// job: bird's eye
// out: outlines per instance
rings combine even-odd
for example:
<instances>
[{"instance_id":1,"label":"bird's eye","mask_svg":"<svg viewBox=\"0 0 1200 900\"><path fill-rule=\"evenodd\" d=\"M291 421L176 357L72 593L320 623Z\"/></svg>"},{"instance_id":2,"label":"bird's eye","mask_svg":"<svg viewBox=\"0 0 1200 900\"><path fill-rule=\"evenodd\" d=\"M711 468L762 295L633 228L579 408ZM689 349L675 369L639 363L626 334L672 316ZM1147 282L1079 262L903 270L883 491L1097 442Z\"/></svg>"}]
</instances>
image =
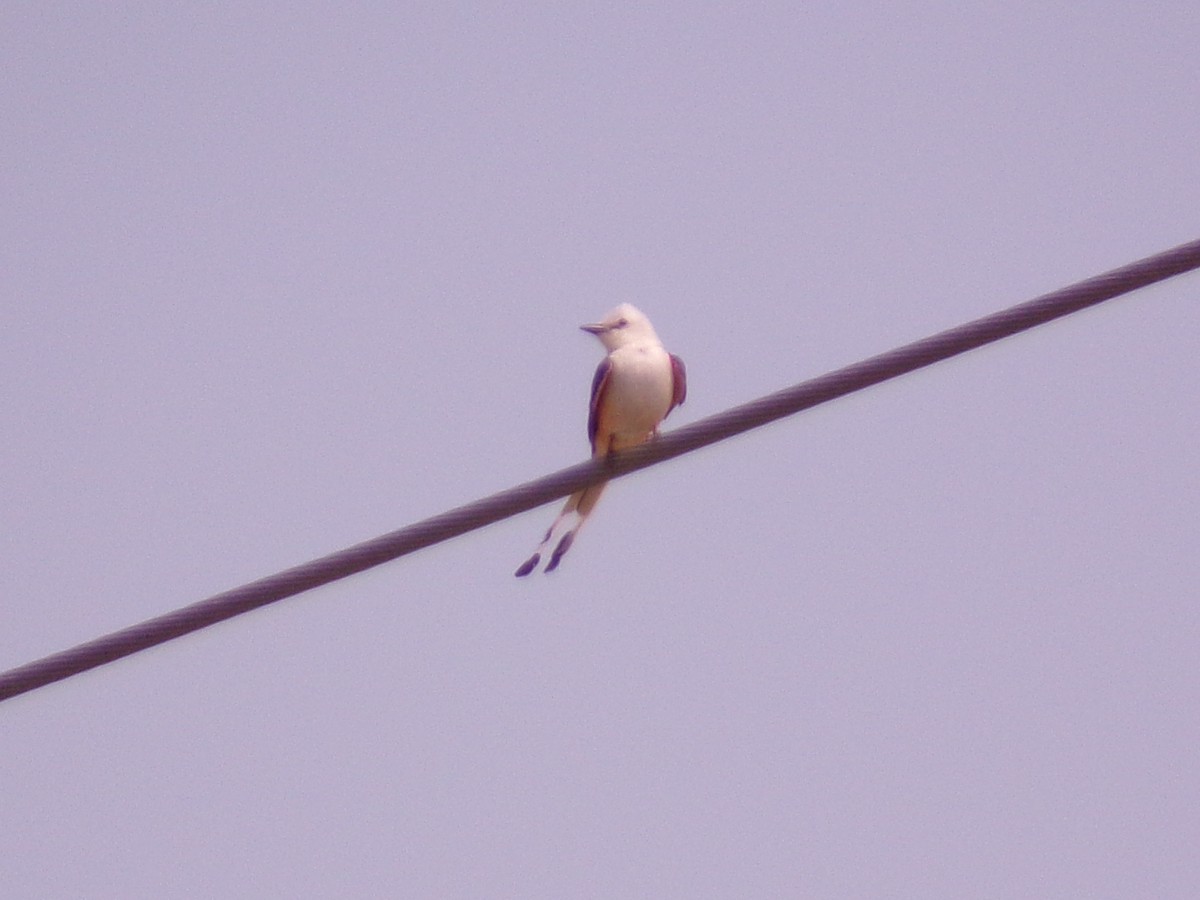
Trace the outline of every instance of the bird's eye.
<instances>
[{"instance_id":1,"label":"bird's eye","mask_svg":"<svg viewBox=\"0 0 1200 900\"><path fill-rule=\"evenodd\" d=\"M620 318L617 323L617 327L626 327L628 324L628 320L624 318Z\"/></svg>"}]
</instances>

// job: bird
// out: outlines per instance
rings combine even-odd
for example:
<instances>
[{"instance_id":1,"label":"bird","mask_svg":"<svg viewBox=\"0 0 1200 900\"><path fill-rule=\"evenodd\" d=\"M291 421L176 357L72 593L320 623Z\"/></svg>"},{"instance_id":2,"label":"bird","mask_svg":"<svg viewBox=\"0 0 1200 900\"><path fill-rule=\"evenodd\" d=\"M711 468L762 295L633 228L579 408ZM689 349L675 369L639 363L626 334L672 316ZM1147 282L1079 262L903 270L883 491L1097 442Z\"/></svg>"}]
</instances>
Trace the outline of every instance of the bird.
<instances>
[{"instance_id":1,"label":"bird","mask_svg":"<svg viewBox=\"0 0 1200 900\"><path fill-rule=\"evenodd\" d=\"M608 352L597 368L592 381L588 421L588 432L593 458L601 458L639 444L655 436L663 419L686 399L686 369L681 359L665 350L648 317L633 305L623 302L597 323L580 326L582 330L596 336ZM555 570L598 501L607 483L602 481L571 494L534 553L514 572L517 577L527 576L536 569L560 524L574 514L575 520L558 541L545 568L547 573Z\"/></svg>"}]
</instances>

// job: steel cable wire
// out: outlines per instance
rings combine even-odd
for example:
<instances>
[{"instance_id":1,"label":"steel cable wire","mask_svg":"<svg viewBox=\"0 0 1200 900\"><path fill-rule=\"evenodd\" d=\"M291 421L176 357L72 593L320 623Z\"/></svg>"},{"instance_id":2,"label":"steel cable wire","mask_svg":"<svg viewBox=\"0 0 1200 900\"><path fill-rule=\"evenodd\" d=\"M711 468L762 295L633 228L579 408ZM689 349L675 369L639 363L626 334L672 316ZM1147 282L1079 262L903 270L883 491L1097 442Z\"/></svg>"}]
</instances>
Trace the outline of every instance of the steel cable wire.
<instances>
[{"instance_id":1,"label":"steel cable wire","mask_svg":"<svg viewBox=\"0 0 1200 900\"><path fill-rule=\"evenodd\" d=\"M277 601L348 576L547 503L597 481L614 478L662 462L858 390L907 373L1168 278L1200 267L1199 239L779 391L690 424L605 460L583 462L301 565L289 569L1 673L0 701L60 680Z\"/></svg>"}]
</instances>

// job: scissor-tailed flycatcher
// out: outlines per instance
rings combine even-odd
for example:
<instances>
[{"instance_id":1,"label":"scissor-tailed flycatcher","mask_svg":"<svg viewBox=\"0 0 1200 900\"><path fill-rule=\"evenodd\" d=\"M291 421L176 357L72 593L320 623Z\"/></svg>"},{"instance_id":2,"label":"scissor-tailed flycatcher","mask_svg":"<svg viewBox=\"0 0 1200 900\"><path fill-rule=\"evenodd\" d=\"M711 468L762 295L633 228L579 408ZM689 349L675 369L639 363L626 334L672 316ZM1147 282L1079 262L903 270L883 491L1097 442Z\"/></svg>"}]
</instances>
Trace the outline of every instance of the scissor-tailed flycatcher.
<instances>
[{"instance_id":1,"label":"scissor-tailed flycatcher","mask_svg":"<svg viewBox=\"0 0 1200 900\"><path fill-rule=\"evenodd\" d=\"M647 317L629 303L610 311L600 323L581 326L583 330L596 335L609 352L596 369L592 385L588 425L593 457L600 457L641 443L656 433L659 424L674 407L683 403L686 396L686 374L682 360L665 350ZM519 578L528 575L536 568L560 523L575 513L577 519L558 541L545 569L548 573L556 568L599 499L607 482L600 482L571 495L534 553L515 573Z\"/></svg>"}]
</instances>

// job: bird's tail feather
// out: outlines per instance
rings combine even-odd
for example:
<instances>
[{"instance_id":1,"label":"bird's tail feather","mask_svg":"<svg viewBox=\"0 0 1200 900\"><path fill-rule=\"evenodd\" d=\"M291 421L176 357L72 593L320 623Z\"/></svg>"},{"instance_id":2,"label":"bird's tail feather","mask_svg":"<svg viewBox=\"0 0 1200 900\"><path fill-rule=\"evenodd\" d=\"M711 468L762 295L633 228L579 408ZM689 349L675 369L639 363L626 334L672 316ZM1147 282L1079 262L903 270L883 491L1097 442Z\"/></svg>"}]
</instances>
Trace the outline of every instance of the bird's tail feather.
<instances>
[{"instance_id":1,"label":"bird's tail feather","mask_svg":"<svg viewBox=\"0 0 1200 900\"><path fill-rule=\"evenodd\" d=\"M533 554L515 572L516 577L523 577L531 573L539 564L543 553L561 523L573 513L577 515L577 520L570 529L563 534L556 546L544 571L549 572L557 568L562 558L569 549L580 529L594 508L607 482L601 482L578 491L570 496Z\"/></svg>"}]
</instances>

